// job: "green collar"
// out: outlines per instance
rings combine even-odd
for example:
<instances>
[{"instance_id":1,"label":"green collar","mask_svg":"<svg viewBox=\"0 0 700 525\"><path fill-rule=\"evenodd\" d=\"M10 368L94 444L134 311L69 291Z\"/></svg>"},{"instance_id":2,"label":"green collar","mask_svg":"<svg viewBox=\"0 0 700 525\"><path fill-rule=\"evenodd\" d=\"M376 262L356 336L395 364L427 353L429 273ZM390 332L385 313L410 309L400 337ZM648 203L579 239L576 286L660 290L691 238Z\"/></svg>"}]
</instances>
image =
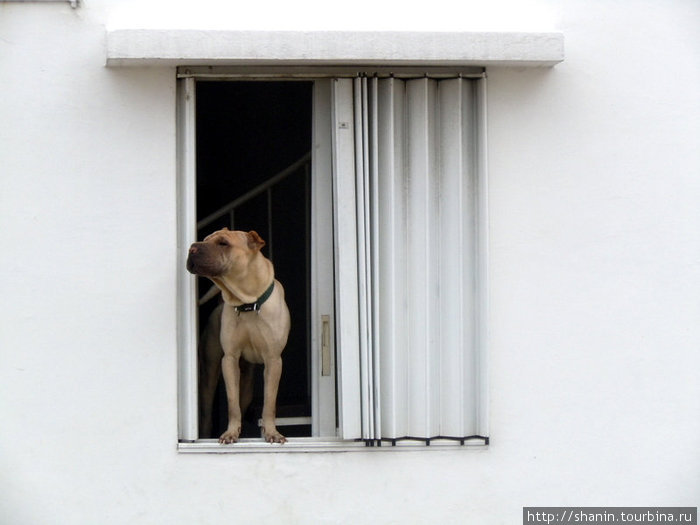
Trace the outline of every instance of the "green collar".
<instances>
[{"instance_id":1,"label":"green collar","mask_svg":"<svg viewBox=\"0 0 700 525\"><path fill-rule=\"evenodd\" d=\"M243 304L233 307L239 314L239 316L241 312L249 312L254 311L259 313L259 311L262 306L272 294L274 287L274 279L271 284L259 298L255 302Z\"/></svg>"}]
</instances>

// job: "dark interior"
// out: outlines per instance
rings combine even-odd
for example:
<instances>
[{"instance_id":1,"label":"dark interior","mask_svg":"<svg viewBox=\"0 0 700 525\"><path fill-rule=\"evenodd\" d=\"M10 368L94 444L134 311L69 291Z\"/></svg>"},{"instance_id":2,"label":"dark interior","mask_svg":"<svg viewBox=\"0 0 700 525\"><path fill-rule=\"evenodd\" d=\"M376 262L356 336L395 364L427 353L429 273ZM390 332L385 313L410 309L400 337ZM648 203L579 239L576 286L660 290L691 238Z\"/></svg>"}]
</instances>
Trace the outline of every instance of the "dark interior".
<instances>
[{"instance_id":1,"label":"dark interior","mask_svg":"<svg viewBox=\"0 0 700 525\"><path fill-rule=\"evenodd\" d=\"M197 83L197 217L199 221L254 189L311 151L313 83L309 82L203 81ZM237 230L255 230L266 242L263 252L274 264L277 278L284 286L292 321L288 343L283 353L283 370L277 402L277 417L311 416L311 404L309 345L310 216L310 200L309 171L303 166L267 191L263 192L237 207L231 218L228 214L198 231L198 240L225 226ZM245 416L242 437L258 437L261 433L257 427L263 403L262 366L257 366L255 395L251 408ZM218 437L226 428L227 416L225 389L221 378L215 399L212 435L200 438ZM280 432L287 436L311 436L311 425L279 427ZM199 324L201 330L220 299L216 298L199 307ZM210 280L199 278L199 297L212 287Z\"/></svg>"}]
</instances>

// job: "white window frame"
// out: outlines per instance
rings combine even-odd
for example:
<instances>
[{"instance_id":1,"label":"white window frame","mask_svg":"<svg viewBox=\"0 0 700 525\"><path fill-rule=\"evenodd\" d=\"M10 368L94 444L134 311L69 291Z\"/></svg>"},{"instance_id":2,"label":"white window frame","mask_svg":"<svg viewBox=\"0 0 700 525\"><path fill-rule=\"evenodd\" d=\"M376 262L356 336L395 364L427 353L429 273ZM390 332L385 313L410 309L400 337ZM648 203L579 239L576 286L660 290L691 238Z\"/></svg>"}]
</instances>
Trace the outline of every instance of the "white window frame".
<instances>
[{"instance_id":1,"label":"white window frame","mask_svg":"<svg viewBox=\"0 0 700 525\"><path fill-rule=\"evenodd\" d=\"M183 271L178 273L179 379L179 450L183 452L244 452L275 451L405 450L426 445L418 441L401 441L392 446L367 447L364 441L344 439L338 436L358 435L368 423L361 407L371 393L363 393L355 381L343 382L342 378L367 373L367 362L362 367L355 351L337 352L339 376L321 376L319 358L312 358L312 408L313 434L320 437L290 439L284 446L269 445L258 439L244 440L232 445L222 446L214 440L199 440L197 424L197 331L194 310L196 299L195 279ZM313 109L314 143L312 154L312 186L320 191L312 191L312 212L338 217L343 215L342 206L354 206L354 175L346 172L354 166L336 164L339 158L355 155L353 141L330 140L338 135L329 124L354 121L353 107L347 100L339 104L336 95L331 98L331 78L358 77L355 69L301 72L296 69L290 73L253 68L220 69L214 72L210 69L186 68L181 70L178 92L178 199L179 203L178 252L183 254L196 238L196 217L194 188L196 184L195 118L196 78L202 76L220 79L261 78L285 80L301 76L315 80L315 93ZM357 253L352 250L339 253L338 246L356 234L354 224L336 220L334 232L327 227L315 229L312 235L312 356L319 356L323 328L321 315L325 313L331 341L339 340L345 345L356 345L359 331L358 319L352 307L344 313L347 300L340 301L341 311L333 312L339 296L347 298L357 294ZM486 118L486 75L471 68L462 68L463 75L479 77L478 137L479 239L478 309L480 400L479 421L480 434L488 437L486 368L487 326L487 243ZM319 246L335 245L335 261L319 260ZM318 399L334 399L338 392L337 435L335 407L318 403ZM431 449L460 446L454 442L437 440L431 443ZM487 438L460 443L462 448L489 444ZM432 71L433 75L454 76L455 72L439 68ZM415 75L411 68L391 68L405 76ZM333 263L337 272L346 275L345 279L334 279ZM384 68L375 68L375 74L385 74ZM334 294L318 292L334 288ZM330 351L331 358L335 360L336 352ZM332 201L326 197L333 191ZM335 361L330 364L335 372Z\"/></svg>"},{"instance_id":2,"label":"white window frame","mask_svg":"<svg viewBox=\"0 0 700 525\"><path fill-rule=\"evenodd\" d=\"M311 174L312 193L311 198L312 216L328 217L326 221L312 220L311 309L312 313L310 330L313 355L319 358L311 360L312 410L312 435L326 437L306 441L323 441L336 434L336 413L335 400L335 353L333 349L335 318L333 294L333 231L330 226L332 219L332 179L327 175L331 172L330 79L314 80L312 169ZM184 272L179 272L178 281L179 372L178 383L179 440L181 444L197 443L209 447L215 440L198 440L198 385L197 360L198 333L196 308L197 300L196 279ZM178 216L178 253L185 253L190 245L197 240L196 183L196 79L199 75L187 72L180 75L178 87L178 204L180 212ZM320 361L322 338L331 343L325 356L329 361L326 365L330 373L322 374ZM233 447L255 449L254 440L242 440ZM278 80L292 80L288 77L274 76ZM222 79L231 79L223 73Z\"/></svg>"}]
</instances>

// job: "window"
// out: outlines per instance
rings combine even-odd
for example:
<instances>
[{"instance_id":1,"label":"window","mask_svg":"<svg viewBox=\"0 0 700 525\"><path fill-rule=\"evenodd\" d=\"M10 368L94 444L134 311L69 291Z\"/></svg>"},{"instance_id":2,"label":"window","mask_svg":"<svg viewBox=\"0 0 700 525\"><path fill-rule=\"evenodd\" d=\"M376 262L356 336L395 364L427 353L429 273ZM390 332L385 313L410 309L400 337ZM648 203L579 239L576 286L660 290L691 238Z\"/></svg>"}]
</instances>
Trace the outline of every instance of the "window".
<instances>
[{"instance_id":1,"label":"window","mask_svg":"<svg viewBox=\"0 0 700 525\"><path fill-rule=\"evenodd\" d=\"M224 227L246 231L256 230L266 242L263 252L275 265L277 278L284 284L287 302L294 319L284 354L284 370L277 399L277 416L286 436L307 437L312 434L310 371L310 285L310 184L313 83L306 81L211 81L198 83L196 91L196 154L197 234L198 239ZM217 352L199 351L199 438L219 437L227 427L227 406L224 386L220 378L220 356L217 341L213 340ZM215 300L199 300L198 318L204 330L212 316L220 315L218 294ZM263 387L260 373L257 377L250 414L260 413L263 400ZM243 436L252 437L259 435L255 418L243 424ZM211 280L200 278L198 283L199 297L212 287ZM213 328L206 327L206 335L215 339L210 332Z\"/></svg>"},{"instance_id":2,"label":"window","mask_svg":"<svg viewBox=\"0 0 700 525\"><path fill-rule=\"evenodd\" d=\"M232 446L220 446L199 428L198 338L212 305L197 306L209 284L199 283L182 269L179 290L180 308L179 393L181 450L302 450L360 446L457 445L488 443L485 391L485 229L484 74L478 69L444 70L342 71L266 75L192 68L180 70L178 102L180 253L210 228L256 229L269 239L277 274L285 286L295 328L283 356L285 362L277 415L290 442L279 448L252 436ZM238 145L247 151L243 159L237 152Z\"/></svg>"}]
</instances>

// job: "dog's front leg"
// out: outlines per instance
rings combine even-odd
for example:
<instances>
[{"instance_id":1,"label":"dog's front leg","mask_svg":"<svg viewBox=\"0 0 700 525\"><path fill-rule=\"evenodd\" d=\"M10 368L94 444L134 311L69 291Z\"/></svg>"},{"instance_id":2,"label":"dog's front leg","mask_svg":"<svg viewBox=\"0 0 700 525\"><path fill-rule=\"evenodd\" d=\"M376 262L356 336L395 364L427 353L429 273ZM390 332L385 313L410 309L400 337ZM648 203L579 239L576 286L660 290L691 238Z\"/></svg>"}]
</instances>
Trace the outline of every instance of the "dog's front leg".
<instances>
[{"instance_id":1,"label":"dog's front leg","mask_svg":"<svg viewBox=\"0 0 700 525\"><path fill-rule=\"evenodd\" d=\"M281 357L277 357L265 360L264 377L264 401L262 419L264 439L270 443L286 443L286 438L277 431L275 422L276 416L276 401L282 369L282 361Z\"/></svg>"},{"instance_id":2,"label":"dog's front leg","mask_svg":"<svg viewBox=\"0 0 700 525\"><path fill-rule=\"evenodd\" d=\"M226 388L228 407L228 429L219 437L219 443L226 444L233 443L237 441L241 432L240 384L240 372L239 357L226 353L222 360L222 370Z\"/></svg>"}]
</instances>

